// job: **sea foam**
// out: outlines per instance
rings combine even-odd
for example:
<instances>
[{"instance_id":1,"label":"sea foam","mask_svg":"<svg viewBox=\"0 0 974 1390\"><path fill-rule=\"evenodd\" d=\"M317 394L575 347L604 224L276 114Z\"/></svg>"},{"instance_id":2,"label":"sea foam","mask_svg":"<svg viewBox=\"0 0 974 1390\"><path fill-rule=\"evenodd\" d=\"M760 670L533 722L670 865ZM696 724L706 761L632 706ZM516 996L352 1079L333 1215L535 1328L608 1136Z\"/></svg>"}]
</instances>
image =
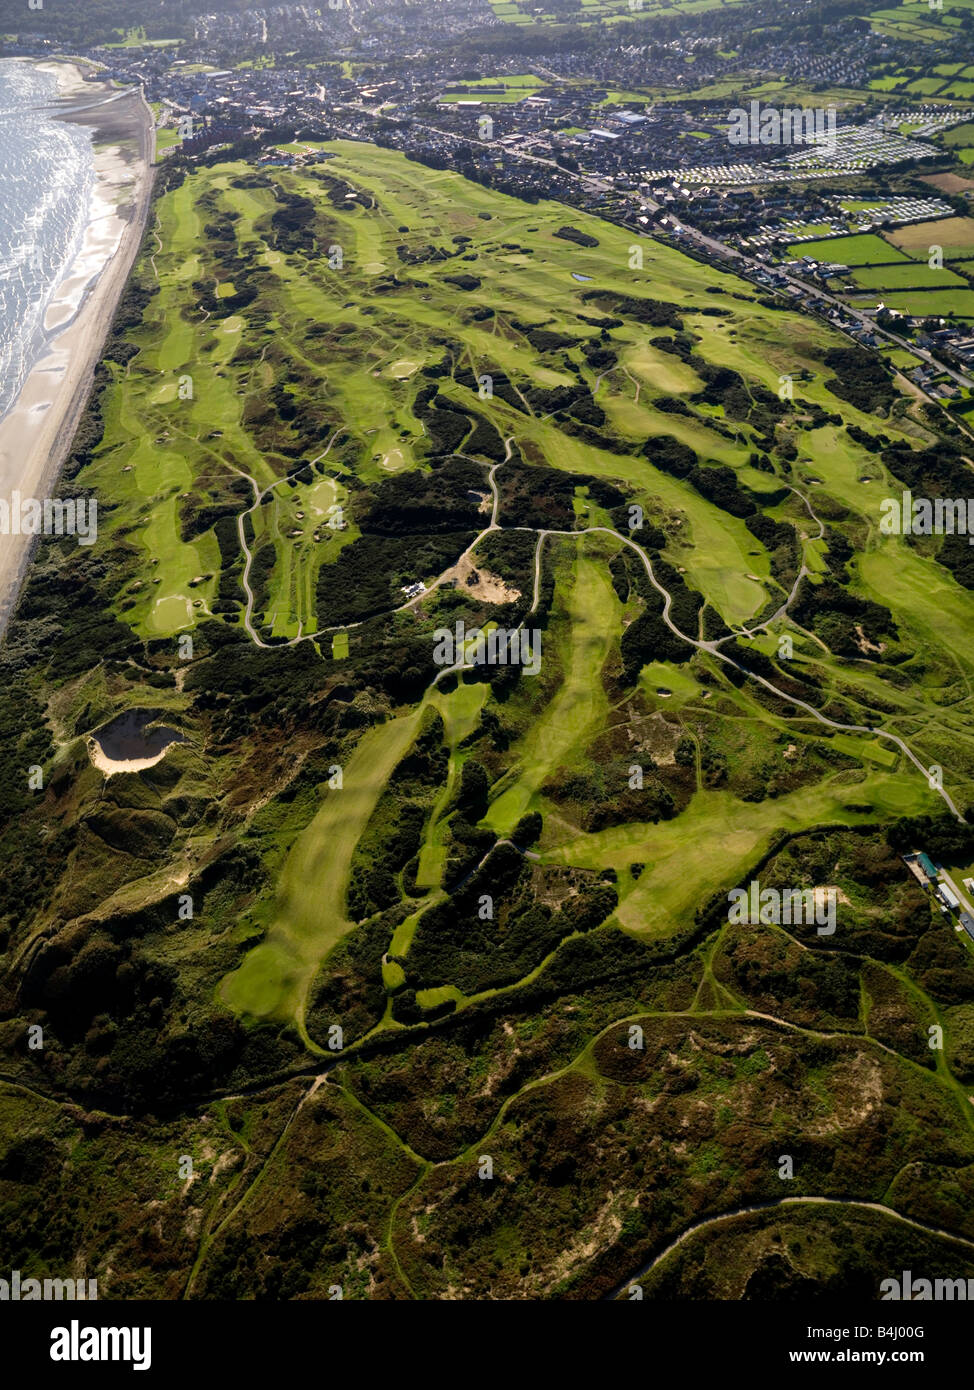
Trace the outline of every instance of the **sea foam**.
<instances>
[{"instance_id":1,"label":"sea foam","mask_svg":"<svg viewBox=\"0 0 974 1390\"><path fill-rule=\"evenodd\" d=\"M48 338L44 328L45 311L56 289L82 245L95 183L94 150L90 129L53 119L58 87L54 75L13 59L0 61L0 417L12 406L33 366L43 354Z\"/></svg>"}]
</instances>

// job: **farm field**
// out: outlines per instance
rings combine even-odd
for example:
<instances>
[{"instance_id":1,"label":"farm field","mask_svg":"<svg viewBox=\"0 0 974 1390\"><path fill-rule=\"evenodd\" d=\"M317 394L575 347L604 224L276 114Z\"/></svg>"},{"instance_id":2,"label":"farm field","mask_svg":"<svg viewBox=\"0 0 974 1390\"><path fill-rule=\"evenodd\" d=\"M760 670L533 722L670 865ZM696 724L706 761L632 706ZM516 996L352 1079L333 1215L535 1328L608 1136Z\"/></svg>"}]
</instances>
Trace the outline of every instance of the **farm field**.
<instances>
[{"instance_id":1,"label":"farm field","mask_svg":"<svg viewBox=\"0 0 974 1390\"><path fill-rule=\"evenodd\" d=\"M574 9L570 16L571 22L582 25L624 23L633 18L644 18L670 10L690 15L733 4L738 0L674 0L669 5L660 0L644 0L640 11L635 13L627 0L582 0L581 5ZM563 12L547 12L535 5L528 5L525 0L490 0L491 8L497 18L507 23L540 25L563 24L569 16Z\"/></svg>"},{"instance_id":2,"label":"farm field","mask_svg":"<svg viewBox=\"0 0 974 1390\"><path fill-rule=\"evenodd\" d=\"M924 292L917 294L893 291L883 293L883 300L890 307L912 314L921 314L956 318L962 320L974 319L974 290L959 290Z\"/></svg>"},{"instance_id":3,"label":"farm field","mask_svg":"<svg viewBox=\"0 0 974 1390\"><path fill-rule=\"evenodd\" d=\"M924 263L915 263L911 265L900 265L857 268L850 278L853 284L864 289L872 288L893 290L910 288L923 290L953 286L968 288L967 280L947 268L932 268Z\"/></svg>"},{"instance_id":4,"label":"farm field","mask_svg":"<svg viewBox=\"0 0 974 1390\"><path fill-rule=\"evenodd\" d=\"M926 223L919 223L891 230L886 234L886 238L897 247L921 259L926 259L932 245L940 246L945 260L949 261L974 257L974 217L953 217Z\"/></svg>"},{"instance_id":5,"label":"farm field","mask_svg":"<svg viewBox=\"0 0 974 1390\"><path fill-rule=\"evenodd\" d=\"M969 8L966 0L944 0L941 6L933 7L921 0L900 0L900 4L884 5L863 9L863 16L868 19L874 30L891 38L922 43L935 43L960 26L962 16Z\"/></svg>"},{"instance_id":6,"label":"farm field","mask_svg":"<svg viewBox=\"0 0 974 1390\"><path fill-rule=\"evenodd\" d=\"M954 217L907 225L877 234L861 234L793 244L787 248L790 258L806 256L851 267L851 276L832 282L835 289L850 294L853 305L872 306L873 300L856 296L856 291L874 290L889 307L914 315L929 315L967 319L974 315L974 300L966 273L974 244L974 218Z\"/></svg>"},{"instance_id":7,"label":"farm field","mask_svg":"<svg viewBox=\"0 0 974 1390\"><path fill-rule=\"evenodd\" d=\"M952 127L941 134L939 140L946 148L957 153L958 158L967 163L971 163L974 158L974 122L969 121Z\"/></svg>"},{"instance_id":8,"label":"farm field","mask_svg":"<svg viewBox=\"0 0 974 1390\"><path fill-rule=\"evenodd\" d=\"M905 261L910 258L895 247L891 246L878 234L868 233L855 235L832 237L818 241L812 241L789 247L789 256L807 256L826 261L832 261L850 266L868 266Z\"/></svg>"}]
</instances>

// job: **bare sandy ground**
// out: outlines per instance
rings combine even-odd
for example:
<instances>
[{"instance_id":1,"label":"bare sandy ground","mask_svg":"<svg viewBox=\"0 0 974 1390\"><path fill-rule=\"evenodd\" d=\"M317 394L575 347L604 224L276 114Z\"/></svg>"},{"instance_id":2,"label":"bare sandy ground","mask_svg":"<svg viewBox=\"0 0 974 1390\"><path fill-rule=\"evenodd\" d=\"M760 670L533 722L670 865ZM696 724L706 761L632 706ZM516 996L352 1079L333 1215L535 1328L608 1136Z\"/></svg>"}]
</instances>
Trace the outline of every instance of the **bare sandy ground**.
<instances>
[{"instance_id":1,"label":"bare sandy ground","mask_svg":"<svg viewBox=\"0 0 974 1390\"><path fill-rule=\"evenodd\" d=\"M503 604L512 602L521 596L520 591L489 571L481 565L475 565L469 555L463 555L457 565L444 573L442 580L455 580L461 589L472 596L494 604Z\"/></svg>"},{"instance_id":2,"label":"bare sandy ground","mask_svg":"<svg viewBox=\"0 0 974 1390\"><path fill-rule=\"evenodd\" d=\"M41 62L36 64L37 69L54 75L58 84L58 94L61 99L72 98L95 91L100 94L108 91L107 86L90 84L85 81L81 68L77 64L66 62Z\"/></svg>"},{"instance_id":3,"label":"bare sandy ground","mask_svg":"<svg viewBox=\"0 0 974 1390\"><path fill-rule=\"evenodd\" d=\"M119 760L110 758L103 751L94 738L89 738L86 743L91 761L107 778L117 774L141 771L152 767L164 759L172 747L179 745L171 744L154 756L142 759Z\"/></svg>"},{"instance_id":4,"label":"bare sandy ground","mask_svg":"<svg viewBox=\"0 0 974 1390\"><path fill-rule=\"evenodd\" d=\"M23 498L52 496L91 388L94 369L101 355L113 316L143 235L148 210L154 142L152 113L140 96L125 96L102 114L96 104L114 90L103 84L85 83L76 64L41 64L57 73L61 98L72 98L74 108L92 102L90 111L65 108L71 119L105 129L111 112L111 128L129 134L125 144L98 146L95 158L96 182L84 244L50 302L44 324L51 336L46 350L29 375L16 402L0 422L0 496L7 498L17 489ZM12 610L30 557L33 537L0 536L0 637Z\"/></svg>"}]
</instances>

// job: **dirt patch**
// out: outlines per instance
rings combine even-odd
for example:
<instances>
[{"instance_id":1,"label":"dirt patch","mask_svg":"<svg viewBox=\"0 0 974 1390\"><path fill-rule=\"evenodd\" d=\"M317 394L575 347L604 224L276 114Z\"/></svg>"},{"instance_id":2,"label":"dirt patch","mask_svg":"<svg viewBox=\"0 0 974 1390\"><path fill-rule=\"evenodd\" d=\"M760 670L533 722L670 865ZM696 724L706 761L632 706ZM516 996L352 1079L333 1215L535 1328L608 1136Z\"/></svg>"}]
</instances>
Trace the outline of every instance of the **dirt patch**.
<instances>
[{"instance_id":1,"label":"dirt patch","mask_svg":"<svg viewBox=\"0 0 974 1390\"><path fill-rule=\"evenodd\" d=\"M856 624L855 628L857 644L861 652L866 653L870 652L877 653L883 653L886 649L885 644L881 643L877 645L870 642L863 630L861 624Z\"/></svg>"},{"instance_id":2,"label":"dirt patch","mask_svg":"<svg viewBox=\"0 0 974 1390\"><path fill-rule=\"evenodd\" d=\"M820 885L813 888L816 909L825 908L831 896L839 904L851 905L850 900L843 890L834 885Z\"/></svg>"},{"instance_id":3,"label":"dirt patch","mask_svg":"<svg viewBox=\"0 0 974 1390\"><path fill-rule=\"evenodd\" d=\"M482 567L476 567L469 556L463 556L455 567L445 573L444 581L455 580L458 588L474 597L493 604L505 604L513 602L522 596L520 591L508 584L502 579Z\"/></svg>"},{"instance_id":4,"label":"dirt patch","mask_svg":"<svg viewBox=\"0 0 974 1390\"><path fill-rule=\"evenodd\" d=\"M974 189L974 181L953 173L945 173L924 177L923 181L946 193L963 193L970 189Z\"/></svg>"},{"instance_id":5,"label":"dirt patch","mask_svg":"<svg viewBox=\"0 0 974 1390\"><path fill-rule=\"evenodd\" d=\"M640 716L631 705L626 709L630 719L625 727L633 751L649 754L657 766L675 766L675 751L682 735L682 728L669 722L660 710L648 716Z\"/></svg>"}]
</instances>

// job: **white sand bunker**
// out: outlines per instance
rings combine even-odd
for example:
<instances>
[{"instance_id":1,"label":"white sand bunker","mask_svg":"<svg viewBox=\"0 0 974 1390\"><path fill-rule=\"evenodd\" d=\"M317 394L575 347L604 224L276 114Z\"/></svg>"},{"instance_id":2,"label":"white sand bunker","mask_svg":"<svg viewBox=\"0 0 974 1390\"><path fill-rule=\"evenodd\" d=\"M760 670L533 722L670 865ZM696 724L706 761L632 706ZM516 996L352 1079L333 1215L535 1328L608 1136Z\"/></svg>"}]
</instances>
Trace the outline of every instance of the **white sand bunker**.
<instances>
[{"instance_id":1,"label":"white sand bunker","mask_svg":"<svg viewBox=\"0 0 974 1390\"><path fill-rule=\"evenodd\" d=\"M164 712L159 710L134 709L125 712L92 734L88 740L88 750L92 763L108 777L117 773L137 772L151 767L163 759L172 744L187 742L186 736L178 731L153 722Z\"/></svg>"}]
</instances>

